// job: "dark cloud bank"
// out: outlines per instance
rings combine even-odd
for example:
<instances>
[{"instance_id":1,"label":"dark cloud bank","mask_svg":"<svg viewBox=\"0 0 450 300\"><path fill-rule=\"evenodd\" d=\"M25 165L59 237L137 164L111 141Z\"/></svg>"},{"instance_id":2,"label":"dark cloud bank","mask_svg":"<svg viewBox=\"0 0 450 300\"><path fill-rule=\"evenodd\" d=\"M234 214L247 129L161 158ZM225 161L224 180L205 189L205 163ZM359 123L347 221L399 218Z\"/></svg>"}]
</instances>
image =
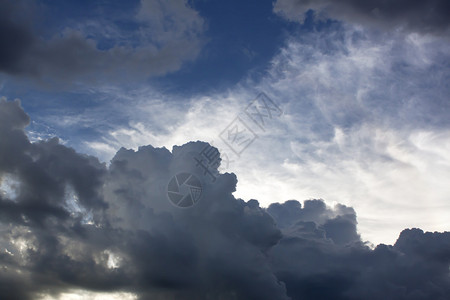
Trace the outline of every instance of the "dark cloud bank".
<instances>
[{"instance_id":1,"label":"dark cloud bank","mask_svg":"<svg viewBox=\"0 0 450 300\"><path fill-rule=\"evenodd\" d=\"M446 0L341 0L277 0L274 6L274 11L286 17L291 20L304 20L304 14L309 10L313 10L319 15L336 19L364 25L374 25L386 29L402 28L411 31L423 33L429 33L441 35L449 33L450 25L450 2Z\"/></svg>"},{"instance_id":2,"label":"dark cloud bank","mask_svg":"<svg viewBox=\"0 0 450 300\"><path fill-rule=\"evenodd\" d=\"M321 200L308 200L303 203L293 200L270 205L267 209L261 208L256 200L244 201L233 196L237 180L233 174L218 174L214 183L199 170L191 158L206 145L199 142L174 147L172 152L164 148L142 147L137 151L120 149L108 168L94 157L83 155L59 143L56 138L31 144L23 130L30 121L18 101L8 102L3 99L0 103L0 169L3 191L0 197L0 299L35 299L39 293L57 294L72 289L83 289L95 291L126 291L136 293L140 299L433 299L447 299L450 294L450 233L424 232L419 229L405 229L400 235L394 246L380 245L371 250L358 236L355 210L340 204L331 209ZM181 209L171 205L166 196L166 185L172 175L180 171L193 172L203 181L203 197L193 208Z\"/></svg>"}]
</instances>

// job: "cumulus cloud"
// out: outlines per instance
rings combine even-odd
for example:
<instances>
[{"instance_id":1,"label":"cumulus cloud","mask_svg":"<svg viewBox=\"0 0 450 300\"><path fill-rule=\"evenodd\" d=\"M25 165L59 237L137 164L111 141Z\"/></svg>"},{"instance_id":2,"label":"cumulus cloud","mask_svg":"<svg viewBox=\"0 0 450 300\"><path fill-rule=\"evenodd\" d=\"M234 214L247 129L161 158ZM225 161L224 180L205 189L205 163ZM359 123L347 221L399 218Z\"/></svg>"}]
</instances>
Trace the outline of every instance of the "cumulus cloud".
<instances>
[{"instance_id":1,"label":"cumulus cloud","mask_svg":"<svg viewBox=\"0 0 450 300\"><path fill-rule=\"evenodd\" d=\"M141 77L157 76L178 70L184 62L196 59L204 42L202 36L205 27L203 19L183 0L175 1L141 0L136 15L123 17L132 25L130 30L125 31L114 24L114 20L103 19L91 20L85 24L80 23L75 27L66 24L64 29L50 37L43 37L27 17L31 18L39 9L30 9L20 1L1 0L0 5L0 40L3 44L0 48L0 72L25 76L37 79L44 84L50 86L50 83L69 84L88 82L102 82L106 80L118 81L131 80ZM105 39L113 44L105 47Z\"/></svg>"},{"instance_id":2,"label":"cumulus cloud","mask_svg":"<svg viewBox=\"0 0 450 300\"><path fill-rule=\"evenodd\" d=\"M400 28L412 31L424 33L443 34L448 33L450 26L450 5L448 1L442 0L425 1L419 0L410 1L404 0L387 1L369 0L360 1L358 0L347 0L343 1L327 0L312 1L308 0L278 0L274 5L274 11L290 20L303 22L305 19L305 13L309 10L313 10L320 16L366 25L374 25L386 29L393 29Z\"/></svg>"},{"instance_id":3,"label":"cumulus cloud","mask_svg":"<svg viewBox=\"0 0 450 300\"><path fill-rule=\"evenodd\" d=\"M236 175L210 170L217 177L214 182L195 163L194 158L208 143L193 142L171 149L144 146L135 151L122 148L113 158L109 167L100 163L95 157L79 154L54 139L32 143L27 138L24 131L30 120L17 101L9 102L2 98L0 102L0 173L2 192L0 196L0 265L0 295L2 299L34 299L39 295L58 297L72 290L130 293L142 299L362 299L444 299L449 292L450 233L425 233L418 229L404 230L394 246L379 245L373 250L362 242L357 231L356 213L352 208L339 204L332 208L326 206L323 200L306 200L303 205L295 200L272 204L266 209L260 207L257 200L244 201L233 196L237 181ZM167 185L172 176L181 172L191 173L198 177L202 185L202 196L195 206L183 209L175 206L167 199ZM5 193L5 186L15 181L16 193Z\"/></svg>"}]
</instances>

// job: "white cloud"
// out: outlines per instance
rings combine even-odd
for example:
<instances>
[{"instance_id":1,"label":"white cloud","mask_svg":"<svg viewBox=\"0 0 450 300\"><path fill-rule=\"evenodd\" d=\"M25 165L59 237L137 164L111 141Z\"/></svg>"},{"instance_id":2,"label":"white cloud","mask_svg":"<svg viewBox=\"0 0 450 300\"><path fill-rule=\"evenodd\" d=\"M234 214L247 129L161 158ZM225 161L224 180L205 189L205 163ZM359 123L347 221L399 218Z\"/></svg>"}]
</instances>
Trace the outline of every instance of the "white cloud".
<instances>
[{"instance_id":1,"label":"white cloud","mask_svg":"<svg viewBox=\"0 0 450 300\"><path fill-rule=\"evenodd\" d=\"M131 293L118 292L108 293L100 292L96 292L81 290L75 290L71 291L65 292L55 297L50 295L43 295L39 296L38 300L81 300L85 299L98 300L134 300L139 298Z\"/></svg>"}]
</instances>

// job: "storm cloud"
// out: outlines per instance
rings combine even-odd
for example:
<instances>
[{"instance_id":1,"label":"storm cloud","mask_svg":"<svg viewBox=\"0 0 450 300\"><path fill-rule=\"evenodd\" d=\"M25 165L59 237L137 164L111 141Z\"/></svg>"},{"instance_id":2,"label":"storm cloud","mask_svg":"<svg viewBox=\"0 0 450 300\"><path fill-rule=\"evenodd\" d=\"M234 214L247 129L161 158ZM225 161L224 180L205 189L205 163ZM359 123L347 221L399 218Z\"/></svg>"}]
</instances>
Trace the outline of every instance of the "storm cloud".
<instances>
[{"instance_id":1,"label":"storm cloud","mask_svg":"<svg viewBox=\"0 0 450 300\"><path fill-rule=\"evenodd\" d=\"M314 10L317 15L358 24L367 25L374 25L380 28L392 30L399 28L422 33L429 33L443 35L449 32L450 24L450 5L448 1L442 0L425 1L419 0L410 1L406 0L380 1L381 0L347 0L343 1L325 0L314 1L306 0L278 0L274 6L274 11L290 20L304 22L305 14L308 10Z\"/></svg>"},{"instance_id":2,"label":"storm cloud","mask_svg":"<svg viewBox=\"0 0 450 300\"><path fill-rule=\"evenodd\" d=\"M31 143L24 131L30 120L18 100L11 102L1 99L0 104L0 247L0 299L36 299L40 295L57 295L71 289L108 292L119 291L134 293L139 299L419 299L445 299L449 293L450 233L424 232L419 229L405 229L394 245L379 245L373 248L360 238L357 228L357 217L353 208L339 204L329 208L323 200L289 201L271 204L268 208L261 208L257 200L246 201L233 197L237 181L236 175L211 169L212 178L199 168L194 159L208 144L201 142L192 142L169 149L144 146L136 150L120 149L107 167L94 157L80 154L55 139ZM181 172L193 173L202 182L202 196L196 205L188 208L175 207L167 198L167 185L171 178Z\"/></svg>"}]
</instances>

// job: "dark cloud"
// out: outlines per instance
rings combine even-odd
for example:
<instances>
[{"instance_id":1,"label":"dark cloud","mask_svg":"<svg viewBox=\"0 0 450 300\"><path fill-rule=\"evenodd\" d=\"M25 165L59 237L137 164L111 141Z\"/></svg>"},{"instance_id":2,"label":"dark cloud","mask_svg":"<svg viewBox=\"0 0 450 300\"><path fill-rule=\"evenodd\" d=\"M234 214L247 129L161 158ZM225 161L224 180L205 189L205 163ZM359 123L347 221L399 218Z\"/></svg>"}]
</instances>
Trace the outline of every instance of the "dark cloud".
<instances>
[{"instance_id":1,"label":"dark cloud","mask_svg":"<svg viewBox=\"0 0 450 300\"><path fill-rule=\"evenodd\" d=\"M357 231L356 213L352 208L339 204L330 209L322 200L306 200L303 205L295 200L272 204L267 209L261 208L256 200L244 201L233 196L237 181L234 174L221 174L214 170L215 183L198 168L192 158L208 144L201 142L192 142L170 150L148 146L135 150L120 149L108 168L93 157L79 154L54 139L30 144L24 130L30 120L18 103L1 100L0 105L0 264L0 299L34 299L40 293L58 294L71 289L80 289L105 292L120 291L132 292L142 299L420 299L445 299L449 293L450 233L425 233L418 229L404 230L394 246L378 245L373 251L361 240ZM169 180L180 171L195 174L203 184L202 197L195 206L183 209L175 206L167 199L166 190Z\"/></svg>"},{"instance_id":2,"label":"dark cloud","mask_svg":"<svg viewBox=\"0 0 450 300\"><path fill-rule=\"evenodd\" d=\"M409 30L423 33L446 34L450 27L450 3L445 0L434 0L430 1L416 0L411 1L407 0L394 0L390 1L370 0L346 0L342 1L326 0L313 1L307 0L278 0L274 6L274 10L289 19L294 20L304 20L304 14L310 9L321 15L332 18L367 25L375 25L386 29L403 28Z\"/></svg>"},{"instance_id":3,"label":"dark cloud","mask_svg":"<svg viewBox=\"0 0 450 300\"><path fill-rule=\"evenodd\" d=\"M284 222L283 237L271 250L272 268L278 279L286 284L287 294L293 299L445 299L450 289L449 271L450 233L425 233L419 229L403 230L394 246L379 245L372 251L358 237L355 225L356 216L351 208L339 205L333 210L326 208L320 200L311 206L306 200L304 209L297 201L289 201L283 204L272 204L268 209L278 223ZM324 214L328 214L329 219L320 221Z\"/></svg>"},{"instance_id":4,"label":"dark cloud","mask_svg":"<svg viewBox=\"0 0 450 300\"><path fill-rule=\"evenodd\" d=\"M23 12L26 7L20 7L20 1L15 2L6 0L0 0L0 39L1 43L0 50L0 71L16 74L23 70L21 70L20 62L26 54L27 50L32 46L34 38L32 32L30 31L29 24L23 20Z\"/></svg>"},{"instance_id":5,"label":"dark cloud","mask_svg":"<svg viewBox=\"0 0 450 300\"><path fill-rule=\"evenodd\" d=\"M137 15L123 16L133 29L122 29L106 16L98 16L84 24L80 21L76 28L66 24L62 25L61 32L51 33L43 31L37 20L44 17L36 17L34 23L30 21L34 15L45 10L43 5L34 5L40 9L31 9L26 6L35 2L0 0L0 72L36 79L42 84L51 87L87 83L102 83L106 80L120 82L161 75L178 70L184 62L192 60L196 58L203 44L202 36L204 29L203 19L184 1L163 2L156 0L142 0L136 8Z\"/></svg>"}]
</instances>

